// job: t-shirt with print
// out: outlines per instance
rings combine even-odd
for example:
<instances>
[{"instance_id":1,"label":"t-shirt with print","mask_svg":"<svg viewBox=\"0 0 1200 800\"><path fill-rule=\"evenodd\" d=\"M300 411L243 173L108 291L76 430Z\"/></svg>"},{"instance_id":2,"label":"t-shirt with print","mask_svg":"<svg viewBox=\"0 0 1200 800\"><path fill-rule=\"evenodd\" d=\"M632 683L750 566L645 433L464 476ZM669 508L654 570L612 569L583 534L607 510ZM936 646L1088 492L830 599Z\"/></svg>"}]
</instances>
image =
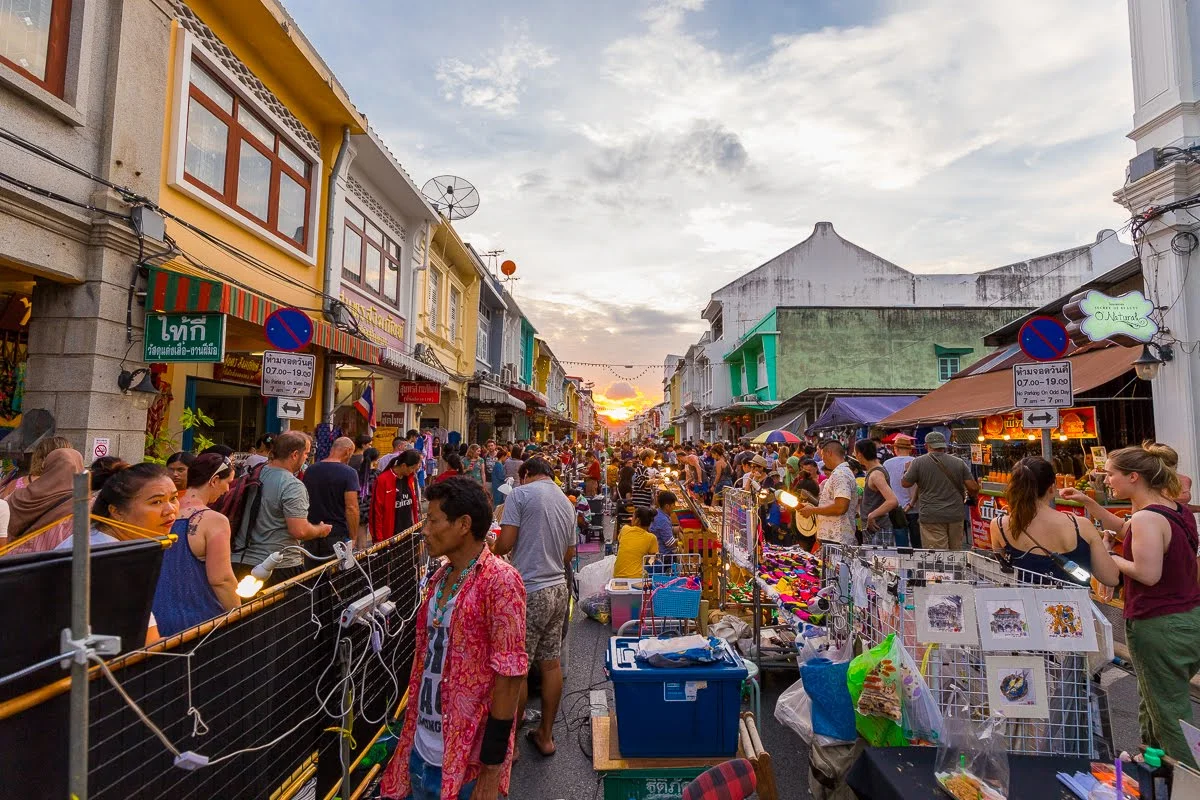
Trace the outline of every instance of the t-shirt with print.
<instances>
[{"instance_id":1,"label":"t-shirt with print","mask_svg":"<svg viewBox=\"0 0 1200 800\"><path fill-rule=\"evenodd\" d=\"M970 470L964 461L945 452L925 454L913 460L905 474L910 483L915 483L918 489L921 523L960 523L964 518L965 481L973 479Z\"/></svg>"},{"instance_id":2,"label":"t-shirt with print","mask_svg":"<svg viewBox=\"0 0 1200 800\"><path fill-rule=\"evenodd\" d=\"M565 557L568 550L576 544L575 509L561 489L551 479L539 479L513 489L507 498L501 522L502 526L516 526L520 530L509 560L521 575L528 594L550 587L566 584Z\"/></svg>"},{"instance_id":3,"label":"t-shirt with print","mask_svg":"<svg viewBox=\"0 0 1200 800\"><path fill-rule=\"evenodd\" d=\"M442 698L441 685L450 645L450 624L456 597L451 597L447 602L443 615L435 614L436 600L429 602L426 623L429 629L429 635L418 700L418 710L414 746L422 759L430 765L439 767L443 764L444 742L442 731ZM440 624L434 628L434 620L440 617Z\"/></svg>"},{"instance_id":4,"label":"t-shirt with print","mask_svg":"<svg viewBox=\"0 0 1200 800\"><path fill-rule=\"evenodd\" d=\"M819 540L853 546L857 543L855 536L858 491L854 476L848 465L843 462L837 466L820 487L819 506L831 506L836 498L846 498L849 502L845 513L836 516L824 515L815 516L817 523L816 533Z\"/></svg>"},{"instance_id":5,"label":"t-shirt with print","mask_svg":"<svg viewBox=\"0 0 1200 800\"><path fill-rule=\"evenodd\" d=\"M399 534L416 524L416 499L411 490L411 483L409 477L398 477L396 482L394 534Z\"/></svg>"},{"instance_id":6,"label":"t-shirt with print","mask_svg":"<svg viewBox=\"0 0 1200 800\"><path fill-rule=\"evenodd\" d=\"M240 552L233 554L233 562L254 565L259 564L273 553L281 551L282 557L278 567L294 567L303 564L303 556L295 550L282 549L299 543L287 531L287 518L308 518L309 498L304 484L294 475L285 469L268 465L262 468L260 475L261 483L259 512L250 533L248 546Z\"/></svg>"}]
</instances>

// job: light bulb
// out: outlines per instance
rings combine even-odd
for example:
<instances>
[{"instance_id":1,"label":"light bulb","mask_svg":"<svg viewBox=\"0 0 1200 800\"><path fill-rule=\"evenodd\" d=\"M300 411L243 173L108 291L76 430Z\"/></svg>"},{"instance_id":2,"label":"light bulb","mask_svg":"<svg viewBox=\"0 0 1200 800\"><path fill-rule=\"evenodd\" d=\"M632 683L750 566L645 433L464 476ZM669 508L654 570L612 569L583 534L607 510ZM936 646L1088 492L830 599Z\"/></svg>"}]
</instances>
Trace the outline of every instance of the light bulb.
<instances>
[{"instance_id":1,"label":"light bulb","mask_svg":"<svg viewBox=\"0 0 1200 800\"><path fill-rule=\"evenodd\" d=\"M779 490L776 494L777 501L782 505L788 508L796 508L799 503L799 498L790 492Z\"/></svg>"},{"instance_id":2,"label":"light bulb","mask_svg":"<svg viewBox=\"0 0 1200 800\"><path fill-rule=\"evenodd\" d=\"M1011 435L1007 434L1006 433L1003 437L1003 441L1007 441L1011 440Z\"/></svg>"},{"instance_id":3,"label":"light bulb","mask_svg":"<svg viewBox=\"0 0 1200 800\"><path fill-rule=\"evenodd\" d=\"M1059 434L1058 437L1059 441L1060 441L1064 442L1068 440L1068 436L1064 434Z\"/></svg>"},{"instance_id":4,"label":"light bulb","mask_svg":"<svg viewBox=\"0 0 1200 800\"><path fill-rule=\"evenodd\" d=\"M254 597L261 589L264 581L251 575L246 575L239 583L236 590L236 594L243 599L248 599Z\"/></svg>"},{"instance_id":5,"label":"light bulb","mask_svg":"<svg viewBox=\"0 0 1200 800\"><path fill-rule=\"evenodd\" d=\"M977 438L977 440L981 442L985 441L985 436L981 434Z\"/></svg>"}]
</instances>

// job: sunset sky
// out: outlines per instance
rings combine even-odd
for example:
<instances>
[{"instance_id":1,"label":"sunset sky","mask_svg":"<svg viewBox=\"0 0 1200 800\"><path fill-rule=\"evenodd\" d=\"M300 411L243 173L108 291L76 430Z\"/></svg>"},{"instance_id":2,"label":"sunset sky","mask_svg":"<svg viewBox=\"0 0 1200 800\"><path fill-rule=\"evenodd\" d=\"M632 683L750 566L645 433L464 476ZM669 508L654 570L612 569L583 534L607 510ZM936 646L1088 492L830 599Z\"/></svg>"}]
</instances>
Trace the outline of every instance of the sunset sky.
<instances>
[{"instance_id":1,"label":"sunset sky","mask_svg":"<svg viewBox=\"0 0 1200 800\"><path fill-rule=\"evenodd\" d=\"M401 4L386 0L285 0L288 8L418 186L437 175L461 175L479 188L481 208L455 228L481 252L498 249L519 266L512 288L523 310L562 361L660 364L668 353L681 354L705 330L700 314L713 291L807 237L818 220L830 220L841 236L913 271L968 271L1008 264L1094 240L1097 230L1122 226L1122 210L1111 200L1133 148L1127 138L1133 103L1125 0L1011 0L1002 4L936 0L610 0L600 3L523 0ZM662 367L648 371L566 366L567 372L594 381L598 405L616 417L661 400Z\"/></svg>"}]
</instances>

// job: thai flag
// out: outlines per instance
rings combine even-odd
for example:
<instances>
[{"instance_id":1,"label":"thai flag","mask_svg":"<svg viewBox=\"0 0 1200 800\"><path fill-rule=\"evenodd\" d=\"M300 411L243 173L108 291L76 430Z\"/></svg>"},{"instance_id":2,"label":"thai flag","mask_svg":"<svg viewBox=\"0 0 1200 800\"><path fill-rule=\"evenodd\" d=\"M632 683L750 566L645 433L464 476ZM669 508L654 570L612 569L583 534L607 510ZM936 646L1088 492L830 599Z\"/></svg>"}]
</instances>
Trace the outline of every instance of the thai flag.
<instances>
[{"instance_id":1,"label":"thai flag","mask_svg":"<svg viewBox=\"0 0 1200 800\"><path fill-rule=\"evenodd\" d=\"M369 384L364 390L362 394L354 403L354 407L364 418L370 427L375 428L375 408L373 396L373 384Z\"/></svg>"}]
</instances>

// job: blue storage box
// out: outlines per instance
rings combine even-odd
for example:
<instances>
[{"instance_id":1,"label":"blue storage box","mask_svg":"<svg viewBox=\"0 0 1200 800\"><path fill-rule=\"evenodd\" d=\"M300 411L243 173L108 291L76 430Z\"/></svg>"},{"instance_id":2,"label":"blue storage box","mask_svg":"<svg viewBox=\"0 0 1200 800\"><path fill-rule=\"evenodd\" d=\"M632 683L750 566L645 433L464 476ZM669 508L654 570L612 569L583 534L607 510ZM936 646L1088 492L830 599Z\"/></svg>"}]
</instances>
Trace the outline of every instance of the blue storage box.
<instances>
[{"instance_id":1,"label":"blue storage box","mask_svg":"<svg viewBox=\"0 0 1200 800\"><path fill-rule=\"evenodd\" d=\"M749 672L742 659L722 640L722 659L712 664L689 667L660 668L637 662L638 637L612 637L606 657L606 667L613 684L619 749L623 758L662 757L731 757L737 753L742 683Z\"/></svg>"}]
</instances>

